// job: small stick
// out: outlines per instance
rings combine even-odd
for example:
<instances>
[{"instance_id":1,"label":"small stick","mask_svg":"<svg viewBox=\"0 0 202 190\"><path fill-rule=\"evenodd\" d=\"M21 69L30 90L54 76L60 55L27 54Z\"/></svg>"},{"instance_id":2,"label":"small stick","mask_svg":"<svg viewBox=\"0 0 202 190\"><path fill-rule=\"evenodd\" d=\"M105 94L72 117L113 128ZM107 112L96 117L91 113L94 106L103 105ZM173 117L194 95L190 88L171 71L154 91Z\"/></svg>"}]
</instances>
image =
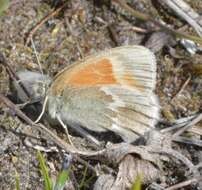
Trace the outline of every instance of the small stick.
<instances>
[{"instance_id":1,"label":"small stick","mask_svg":"<svg viewBox=\"0 0 202 190\"><path fill-rule=\"evenodd\" d=\"M74 187L75 190L79 190L79 183L77 182L77 178L76 178L73 170L70 170L69 174L70 176L70 178Z\"/></svg>"},{"instance_id":2,"label":"small stick","mask_svg":"<svg viewBox=\"0 0 202 190\"><path fill-rule=\"evenodd\" d=\"M20 80L19 78L15 73L15 72L10 65L8 61L2 53L0 51L0 63L2 63L5 67L8 73L12 80L16 82L23 91L24 92L26 97L27 97L28 100L31 96L29 92L24 85Z\"/></svg>"},{"instance_id":3,"label":"small stick","mask_svg":"<svg viewBox=\"0 0 202 190\"><path fill-rule=\"evenodd\" d=\"M191 76L188 77L188 78L181 87L179 91L172 97L171 101L174 99L183 92L186 87L190 81L191 80Z\"/></svg>"},{"instance_id":4,"label":"small stick","mask_svg":"<svg viewBox=\"0 0 202 190\"><path fill-rule=\"evenodd\" d=\"M111 25L108 26L108 30L110 34L112 40L115 44L115 46L121 45L120 44L118 40L119 38L113 27L112 23Z\"/></svg>"},{"instance_id":5,"label":"small stick","mask_svg":"<svg viewBox=\"0 0 202 190\"><path fill-rule=\"evenodd\" d=\"M126 3L125 0L111 0L116 3L117 3L124 9L129 12L132 16L136 17L141 20L145 21L149 21L153 23L154 24L159 27L166 32L171 34L172 35L181 39L183 39L183 38L191 40L197 43L202 44L202 38L195 36L190 35L180 32L177 31L173 29L168 27L165 25L154 19L149 15L144 14L136 10L135 10Z\"/></svg>"},{"instance_id":6,"label":"small stick","mask_svg":"<svg viewBox=\"0 0 202 190\"><path fill-rule=\"evenodd\" d=\"M191 8L185 1L181 0L162 0L164 1L159 1L159 3L164 4L164 3L174 12L181 18L186 21L189 25L193 27L199 36L202 37L202 27L199 21L200 17L200 15Z\"/></svg>"},{"instance_id":7,"label":"small stick","mask_svg":"<svg viewBox=\"0 0 202 190\"><path fill-rule=\"evenodd\" d=\"M175 138L182 134L183 133L189 128L195 124L202 120L202 113L199 114L199 115L195 117L192 121L180 129L174 134L173 135L172 137Z\"/></svg>"},{"instance_id":8,"label":"small stick","mask_svg":"<svg viewBox=\"0 0 202 190\"><path fill-rule=\"evenodd\" d=\"M76 43L76 47L80 55L80 58L84 58L84 54L80 46L77 36L75 36L71 25L68 18L66 18L65 21L66 26L68 27L69 31Z\"/></svg>"},{"instance_id":9,"label":"small stick","mask_svg":"<svg viewBox=\"0 0 202 190\"><path fill-rule=\"evenodd\" d=\"M185 126L187 124L194 118L195 118L197 114L183 118L178 119L171 123L165 123L163 120L162 124L165 124L171 126L166 128L160 130L161 133L165 133L170 132L174 130L176 130L180 128Z\"/></svg>"},{"instance_id":10,"label":"small stick","mask_svg":"<svg viewBox=\"0 0 202 190\"><path fill-rule=\"evenodd\" d=\"M19 109L22 109L27 106L33 104L37 103L41 101L41 98L35 98L37 99L30 100L20 104L16 104Z\"/></svg>"},{"instance_id":11,"label":"small stick","mask_svg":"<svg viewBox=\"0 0 202 190\"><path fill-rule=\"evenodd\" d=\"M195 178L193 178L188 180L187 180L183 182L181 182L172 186L169 187L164 190L176 190L183 187L190 185L193 183L197 183L199 181Z\"/></svg>"},{"instance_id":12,"label":"small stick","mask_svg":"<svg viewBox=\"0 0 202 190\"><path fill-rule=\"evenodd\" d=\"M131 26L133 27L131 29L136 32L139 33L147 34L149 31L143 28L135 26Z\"/></svg>"},{"instance_id":13,"label":"small stick","mask_svg":"<svg viewBox=\"0 0 202 190\"><path fill-rule=\"evenodd\" d=\"M190 160L180 153L175 150L168 148L159 148L155 149L153 146L150 152L161 154L163 154L167 155L171 158L174 158L181 161L183 164L187 166L190 171L191 172L192 172L195 177L201 176L200 175L200 174L196 167L193 164Z\"/></svg>"},{"instance_id":14,"label":"small stick","mask_svg":"<svg viewBox=\"0 0 202 190\"><path fill-rule=\"evenodd\" d=\"M178 137L175 139L172 140L179 143L182 143L186 145L186 144L194 146L202 147L202 140L195 139L197 140L193 139L192 139L184 137L178 136L180 137Z\"/></svg>"},{"instance_id":15,"label":"small stick","mask_svg":"<svg viewBox=\"0 0 202 190\"><path fill-rule=\"evenodd\" d=\"M42 19L32 28L31 29L28 33L27 37L25 41L25 45L28 45L32 37L41 26L52 17L56 15L64 8L65 8L66 4L68 1L65 2L65 3L58 8L53 10L47 15Z\"/></svg>"}]
</instances>

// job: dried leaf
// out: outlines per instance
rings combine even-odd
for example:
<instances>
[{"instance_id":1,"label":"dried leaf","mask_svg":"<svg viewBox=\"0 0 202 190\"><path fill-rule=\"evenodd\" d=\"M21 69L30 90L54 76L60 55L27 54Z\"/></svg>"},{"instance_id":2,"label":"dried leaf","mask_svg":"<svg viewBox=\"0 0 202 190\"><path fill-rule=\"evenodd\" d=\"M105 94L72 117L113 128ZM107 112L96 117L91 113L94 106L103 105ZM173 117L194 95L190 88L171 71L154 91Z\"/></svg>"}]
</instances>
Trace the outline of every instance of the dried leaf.
<instances>
[{"instance_id":1,"label":"dried leaf","mask_svg":"<svg viewBox=\"0 0 202 190\"><path fill-rule=\"evenodd\" d=\"M139 177L137 176L142 176L142 183L145 184L153 181L157 179L160 175L160 170L156 167L150 162L139 158L132 155L127 155L121 162L119 166L119 170L115 180L113 176L108 175L104 175L100 176L95 184L94 189L95 190L127 190L131 189L134 183L134 181Z\"/></svg>"}]
</instances>

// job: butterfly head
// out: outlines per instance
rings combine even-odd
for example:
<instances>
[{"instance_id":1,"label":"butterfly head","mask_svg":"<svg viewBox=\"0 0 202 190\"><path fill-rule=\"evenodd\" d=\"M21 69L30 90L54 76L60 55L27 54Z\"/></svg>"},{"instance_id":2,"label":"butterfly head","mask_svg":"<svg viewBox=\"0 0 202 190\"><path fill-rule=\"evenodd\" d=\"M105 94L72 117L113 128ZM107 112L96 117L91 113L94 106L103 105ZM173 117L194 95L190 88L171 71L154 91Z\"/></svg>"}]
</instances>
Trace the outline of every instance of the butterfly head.
<instances>
[{"instance_id":1,"label":"butterfly head","mask_svg":"<svg viewBox=\"0 0 202 190\"><path fill-rule=\"evenodd\" d=\"M51 82L51 78L47 75L42 75L41 73L29 71L25 70L26 71L21 71L17 73L18 78L19 76L19 81L23 84L29 93L31 98L34 99L43 99L45 96ZM17 95L21 101L25 102L27 99L23 91L19 88L18 87L19 83L14 83L14 86L17 92Z\"/></svg>"}]
</instances>

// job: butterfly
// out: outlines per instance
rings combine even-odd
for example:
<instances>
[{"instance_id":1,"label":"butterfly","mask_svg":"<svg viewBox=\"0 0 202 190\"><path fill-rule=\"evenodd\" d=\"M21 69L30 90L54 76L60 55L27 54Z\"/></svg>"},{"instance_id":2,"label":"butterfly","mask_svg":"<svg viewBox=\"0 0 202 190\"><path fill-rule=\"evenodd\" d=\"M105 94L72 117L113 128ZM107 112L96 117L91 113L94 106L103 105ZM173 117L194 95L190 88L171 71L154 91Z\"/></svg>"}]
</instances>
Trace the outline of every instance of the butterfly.
<instances>
[{"instance_id":1,"label":"butterfly","mask_svg":"<svg viewBox=\"0 0 202 190\"><path fill-rule=\"evenodd\" d=\"M119 135L124 141L131 142L135 140L139 136L143 135L154 127L159 118L159 110L160 108L158 99L153 91L156 83L156 62L154 54L148 49L142 46L125 46L121 47L113 48L87 57L82 60L68 66L55 77L47 92L46 99L46 108L49 114L52 119L59 119L63 124L81 126L95 132L100 132L111 131Z\"/></svg>"},{"instance_id":2,"label":"butterfly","mask_svg":"<svg viewBox=\"0 0 202 190\"><path fill-rule=\"evenodd\" d=\"M159 119L159 112L160 108L158 99L154 92L156 81L156 62L154 54L148 49L142 46L123 46L103 51L87 57L82 60L68 66L63 70L57 74L53 80L48 76L29 71L23 71L18 73L19 78L25 85L32 96L37 99L40 95L43 96L44 92L44 86L50 85L46 93L46 97L44 103L44 108L41 115L47 110L51 118L58 121L63 127L70 126L86 136L84 129L86 128L92 131L101 132L111 131L119 135L125 142L132 142L150 130L154 128ZM19 91L19 97L24 100L24 95ZM91 137L87 135L91 141Z\"/></svg>"}]
</instances>

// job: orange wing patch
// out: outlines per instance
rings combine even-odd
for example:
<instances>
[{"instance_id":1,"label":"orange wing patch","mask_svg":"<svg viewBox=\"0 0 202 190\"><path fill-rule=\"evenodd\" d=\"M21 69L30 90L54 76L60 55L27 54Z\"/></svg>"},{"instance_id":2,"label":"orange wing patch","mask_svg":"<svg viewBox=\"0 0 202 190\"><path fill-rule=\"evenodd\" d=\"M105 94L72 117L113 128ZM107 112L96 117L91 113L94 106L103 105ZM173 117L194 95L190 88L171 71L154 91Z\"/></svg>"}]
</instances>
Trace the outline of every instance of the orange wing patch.
<instances>
[{"instance_id":1,"label":"orange wing patch","mask_svg":"<svg viewBox=\"0 0 202 190\"><path fill-rule=\"evenodd\" d=\"M116 78L115 78L110 60L105 58L95 63L83 65L77 65L74 67L64 71L60 74L58 76L54 82L52 86L52 91L54 94L58 94L67 86L83 87L99 85L110 84L119 84L119 83Z\"/></svg>"},{"instance_id":2,"label":"orange wing patch","mask_svg":"<svg viewBox=\"0 0 202 190\"><path fill-rule=\"evenodd\" d=\"M56 78L51 87L52 93L55 95L60 94L65 88L69 86L76 87L86 87L100 85L121 84L123 84L132 88L135 88L141 91L145 91L141 84L141 82L135 79L131 73L126 73L122 76L117 74L113 72L113 66L109 59L105 58L103 58L97 62L89 64L82 64L80 63L65 70L60 73Z\"/></svg>"},{"instance_id":3,"label":"orange wing patch","mask_svg":"<svg viewBox=\"0 0 202 190\"><path fill-rule=\"evenodd\" d=\"M90 64L86 66L73 75L68 82L68 84L75 86L92 86L97 85L112 84L116 84L117 82L116 78L114 76L112 68L112 65L108 59L102 59L102 60L98 62L95 64Z\"/></svg>"}]
</instances>

